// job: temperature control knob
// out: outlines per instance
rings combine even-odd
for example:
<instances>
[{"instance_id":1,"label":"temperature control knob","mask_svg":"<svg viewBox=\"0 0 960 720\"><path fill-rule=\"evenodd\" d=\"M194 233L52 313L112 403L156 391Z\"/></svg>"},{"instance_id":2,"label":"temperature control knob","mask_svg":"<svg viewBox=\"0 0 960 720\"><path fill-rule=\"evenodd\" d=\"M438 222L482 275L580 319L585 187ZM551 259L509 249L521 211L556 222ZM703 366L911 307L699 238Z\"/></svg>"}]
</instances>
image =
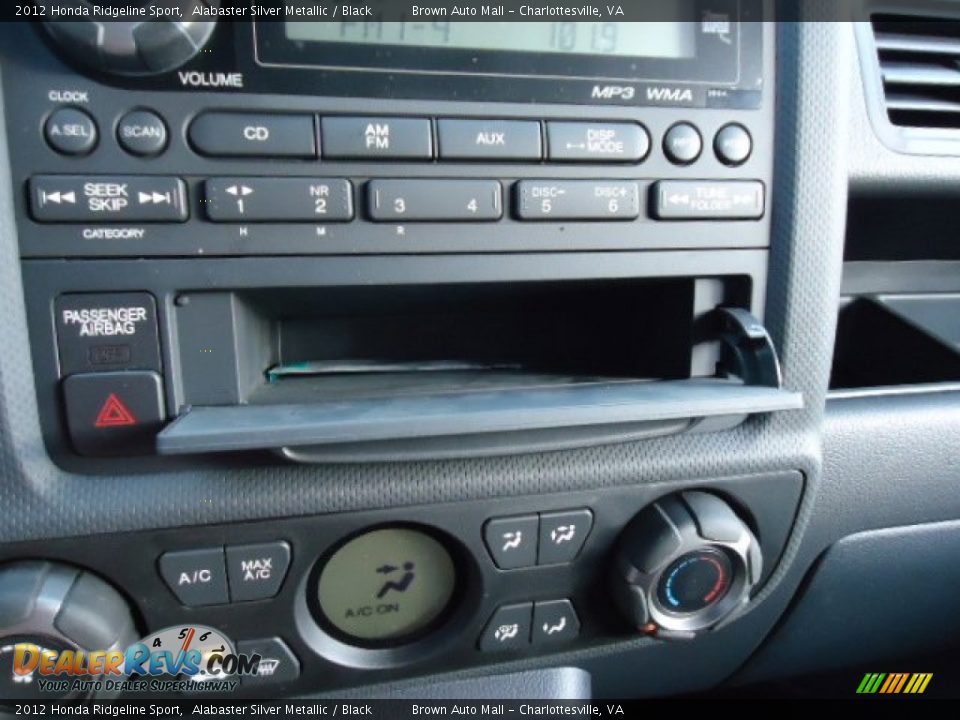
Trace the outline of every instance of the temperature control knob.
<instances>
[{"instance_id":1,"label":"temperature control knob","mask_svg":"<svg viewBox=\"0 0 960 720\"><path fill-rule=\"evenodd\" d=\"M72 690L74 677L67 675L69 682L62 691L41 688L44 678L38 665L42 652L124 650L139 637L127 602L116 590L100 578L80 569L52 562L28 561L0 566L0 698L8 700L21 699L61 699L81 697L86 693ZM110 693L99 693L103 697Z\"/></svg>"},{"instance_id":2,"label":"temperature control knob","mask_svg":"<svg viewBox=\"0 0 960 720\"><path fill-rule=\"evenodd\" d=\"M198 0L155 0L149 3L126 0L122 3L105 0L68 0L64 4L79 11L76 19L45 22L46 28L57 44L72 59L85 66L108 73L129 76L153 75L176 69L198 54L211 36L215 26L215 20L196 21L195 7L220 4ZM154 14L152 19L126 21L122 12L129 13L131 6Z\"/></svg>"},{"instance_id":3,"label":"temperature control knob","mask_svg":"<svg viewBox=\"0 0 960 720\"><path fill-rule=\"evenodd\" d=\"M661 636L687 638L715 626L747 601L761 574L762 560L759 543L749 528L725 501L714 495L697 490L666 496L643 510L628 524L618 543L612 579L612 588L615 601L636 629Z\"/></svg>"}]
</instances>

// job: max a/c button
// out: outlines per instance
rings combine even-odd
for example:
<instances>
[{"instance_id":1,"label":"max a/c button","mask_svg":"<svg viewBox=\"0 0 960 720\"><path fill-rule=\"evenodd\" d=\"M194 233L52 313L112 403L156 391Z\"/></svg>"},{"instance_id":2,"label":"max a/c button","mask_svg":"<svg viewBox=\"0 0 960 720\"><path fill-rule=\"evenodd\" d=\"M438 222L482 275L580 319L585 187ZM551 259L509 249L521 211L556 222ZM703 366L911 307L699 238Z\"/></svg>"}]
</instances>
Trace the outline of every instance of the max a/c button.
<instances>
[{"instance_id":1,"label":"max a/c button","mask_svg":"<svg viewBox=\"0 0 960 720\"><path fill-rule=\"evenodd\" d=\"M80 454L92 456L148 454L154 452L156 435L164 421L162 386L159 374L152 372L106 372L72 375L63 380L63 396L69 433L74 447Z\"/></svg>"},{"instance_id":2,"label":"max a/c button","mask_svg":"<svg viewBox=\"0 0 960 720\"><path fill-rule=\"evenodd\" d=\"M182 604L188 606L201 606L227 603L229 600L223 547L208 548L164 553L159 560L159 571L164 581Z\"/></svg>"},{"instance_id":3,"label":"max a/c button","mask_svg":"<svg viewBox=\"0 0 960 720\"><path fill-rule=\"evenodd\" d=\"M226 555L231 599L235 602L258 600L275 596L281 587L290 563L290 547L285 541L239 546L227 546Z\"/></svg>"}]
</instances>

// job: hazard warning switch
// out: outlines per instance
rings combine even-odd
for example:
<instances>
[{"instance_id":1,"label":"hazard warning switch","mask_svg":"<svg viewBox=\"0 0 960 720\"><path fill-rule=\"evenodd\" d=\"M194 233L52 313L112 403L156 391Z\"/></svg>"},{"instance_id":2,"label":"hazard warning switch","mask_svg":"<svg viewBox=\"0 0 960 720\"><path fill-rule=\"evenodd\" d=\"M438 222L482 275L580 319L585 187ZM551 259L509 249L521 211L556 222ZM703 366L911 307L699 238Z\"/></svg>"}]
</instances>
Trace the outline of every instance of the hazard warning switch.
<instances>
[{"instance_id":1,"label":"hazard warning switch","mask_svg":"<svg viewBox=\"0 0 960 720\"><path fill-rule=\"evenodd\" d=\"M162 383L159 375L152 372L109 372L71 375L63 381L63 393L67 422L73 446L81 454L90 456L150 454L154 452L156 434L162 426L164 420Z\"/></svg>"}]
</instances>

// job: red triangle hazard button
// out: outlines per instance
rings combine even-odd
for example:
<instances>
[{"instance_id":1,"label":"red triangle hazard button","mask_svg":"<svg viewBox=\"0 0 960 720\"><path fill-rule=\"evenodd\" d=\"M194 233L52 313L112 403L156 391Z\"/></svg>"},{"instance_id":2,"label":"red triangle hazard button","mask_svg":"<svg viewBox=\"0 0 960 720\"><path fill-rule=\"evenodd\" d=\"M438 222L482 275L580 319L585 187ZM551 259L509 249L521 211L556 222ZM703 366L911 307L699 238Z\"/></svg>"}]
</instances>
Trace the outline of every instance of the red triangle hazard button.
<instances>
[{"instance_id":1,"label":"red triangle hazard button","mask_svg":"<svg viewBox=\"0 0 960 720\"><path fill-rule=\"evenodd\" d=\"M137 425L138 421L132 412L118 397L115 393L110 393L100 410L93 425L97 428L101 428L127 426L132 426Z\"/></svg>"}]
</instances>

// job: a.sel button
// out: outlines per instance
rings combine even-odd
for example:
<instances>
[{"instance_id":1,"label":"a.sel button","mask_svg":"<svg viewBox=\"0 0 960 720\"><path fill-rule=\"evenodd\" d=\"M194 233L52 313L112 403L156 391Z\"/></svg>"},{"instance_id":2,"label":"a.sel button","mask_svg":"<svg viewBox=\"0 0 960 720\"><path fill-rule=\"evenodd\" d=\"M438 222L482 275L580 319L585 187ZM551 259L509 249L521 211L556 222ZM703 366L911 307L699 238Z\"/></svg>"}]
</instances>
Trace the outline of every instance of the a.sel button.
<instances>
[{"instance_id":1,"label":"a.sel button","mask_svg":"<svg viewBox=\"0 0 960 720\"><path fill-rule=\"evenodd\" d=\"M178 177L158 176L91 176L43 175L30 178L31 211L34 218L41 222L184 222L187 218L187 204L184 183Z\"/></svg>"},{"instance_id":2,"label":"a.sel button","mask_svg":"<svg viewBox=\"0 0 960 720\"><path fill-rule=\"evenodd\" d=\"M164 553L159 560L160 575L182 604L188 606L198 606L228 603L228 596L226 574L224 564L224 552L222 547L208 548Z\"/></svg>"},{"instance_id":3,"label":"a.sel button","mask_svg":"<svg viewBox=\"0 0 960 720\"><path fill-rule=\"evenodd\" d=\"M235 602L250 601L273 597L280 589L290 562L290 546L285 542L275 542L241 546L227 546L226 554L231 600Z\"/></svg>"},{"instance_id":4,"label":"a.sel button","mask_svg":"<svg viewBox=\"0 0 960 720\"><path fill-rule=\"evenodd\" d=\"M652 210L655 217L662 220L743 219L758 219L764 215L764 185L758 181L659 181L652 187L653 205Z\"/></svg>"},{"instance_id":5,"label":"a.sel button","mask_svg":"<svg viewBox=\"0 0 960 720\"><path fill-rule=\"evenodd\" d=\"M487 221L500 219L502 215L501 184L493 180L431 180L373 180L368 183L367 190L368 213L372 220L397 222L414 221Z\"/></svg>"},{"instance_id":6,"label":"a.sel button","mask_svg":"<svg viewBox=\"0 0 960 720\"><path fill-rule=\"evenodd\" d=\"M346 179L230 177L209 179L205 183L205 205L208 218L216 222L243 222L288 221L317 222L348 221L353 218L352 186Z\"/></svg>"},{"instance_id":7,"label":"a.sel button","mask_svg":"<svg viewBox=\"0 0 960 720\"><path fill-rule=\"evenodd\" d=\"M155 301L152 295L145 293L111 293L107 294L66 294L57 298L55 310L61 377L78 373L118 370L160 370L160 356Z\"/></svg>"},{"instance_id":8,"label":"a.sel button","mask_svg":"<svg viewBox=\"0 0 960 720\"><path fill-rule=\"evenodd\" d=\"M638 183L630 181L543 181L525 180L517 183L516 190L518 200L517 213L519 218L525 220L629 220L637 218L640 212L640 195Z\"/></svg>"},{"instance_id":9,"label":"a.sel button","mask_svg":"<svg viewBox=\"0 0 960 720\"><path fill-rule=\"evenodd\" d=\"M312 158L317 156L313 115L248 114L224 112L207 112L197 117L191 124L189 130L189 139L194 148L202 154L212 156L243 156Z\"/></svg>"}]
</instances>

